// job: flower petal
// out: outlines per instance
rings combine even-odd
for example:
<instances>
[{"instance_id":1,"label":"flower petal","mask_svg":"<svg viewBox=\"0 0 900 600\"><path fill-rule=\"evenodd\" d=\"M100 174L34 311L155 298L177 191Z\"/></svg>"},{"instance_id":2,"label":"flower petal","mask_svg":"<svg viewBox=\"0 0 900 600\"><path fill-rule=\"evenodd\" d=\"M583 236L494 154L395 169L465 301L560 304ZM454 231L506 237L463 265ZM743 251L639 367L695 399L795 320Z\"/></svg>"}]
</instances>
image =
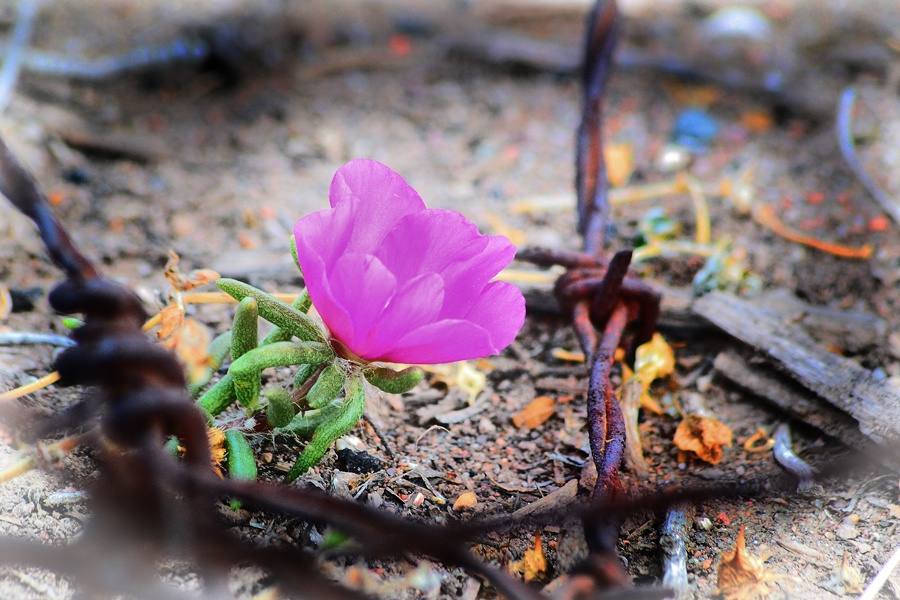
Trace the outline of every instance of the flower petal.
<instances>
[{"instance_id":1,"label":"flower petal","mask_svg":"<svg viewBox=\"0 0 900 600\"><path fill-rule=\"evenodd\" d=\"M392 299L397 289L397 280L375 256L350 253L342 256L336 261L324 283L320 297L325 300L324 305L309 290L313 302L332 334L354 352L361 356L360 349L369 337L375 334L382 325L381 315Z\"/></svg>"},{"instance_id":2,"label":"flower petal","mask_svg":"<svg viewBox=\"0 0 900 600\"><path fill-rule=\"evenodd\" d=\"M480 325L491 332L491 339L494 346L493 353L497 353L512 343L524 323L526 311L525 300L519 288L512 283L497 281L489 284L478 297L476 304L466 317L470 321Z\"/></svg>"},{"instance_id":3,"label":"flower petal","mask_svg":"<svg viewBox=\"0 0 900 600\"><path fill-rule=\"evenodd\" d=\"M486 288L495 285L488 282L512 261L516 252L515 246L504 236L484 236L488 241L481 253L469 260L450 263L440 272L445 282L445 302L441 312L442 318L456 318L470 314L476 304L482 301L480 295L484 295ZM511 285L510 297L518 296L524 314L524 300L519 289ZM524 318L519 324L519 328L524 323Z\"/></svg>"},{"instance_id":4,"label":"flower petal","mask_svg":"<svg viewBox=\"0 0 900 600\"><path fill-rule=\"evenodd\" d=\"M502 236L485 236L479 233L476 227L457 211L428 209L402 218L384 240L376 254L400 282L424 272L437 272L444 278L444 304L440 313L441 319L463 318L471 309L483 287L514 258L516 249L508 239Z\"/></svg>"},{"instance_id":5,"label":"flower petal","mask_svg":"<svg viewBox=\"0 0 900 600\"><path fill-rule=\"evenodd\" d=\"M525 313L524 297L515 285L504 282L492 282L479 296L475 307L465 319L446 319L414 329L397 341L395 349L385 355L381 360L406 363L433 364L478 358L498 353L512 342L524 323Z\"/></svg>"},{"instance_id":6,"label":"flower petal","mask_svg":"<svg viewBox=\"0 0 900 600\"><path fill-rule=\"evenodd\" d=\"M488 356L496 352L490 333L478 324L463 319L448 319L426 325L410 332L397 342L396 347L381 359L390 362L421 364L437 364Z\"/></svg>"},{"instance_id":7,"label":"flower petal","mask_svg":"<svg viewBox=\"0 0 900 600\"><path fill-rule=\"evenodd\" d=\"M361 358L394 362L435 363L475 358L499 352L513 340L524 320L524 300L515 285L489 281L513 259L516 248L503 236L483 236L465 217L454 211L426 209L420 197L401 177L386 166L371 160L354 160L338 170L332 182L330 196L332 208L303 217L294 227L299 261L314 305L334 336Z\"/></svg>"},{"instance_id":8,"label":"flower petal","mask_svg":"<svg viewBox=\"0 0 900 600\"><path fill-rule=\"evenodd\" d=\"M331 184L329 198L332 207L346 209L351 216L349 237L341 240L342 250L370 254L381 245L383 239L401 218L409 214L425 210L425 205L418 193L398 174L385 165L374 160L356 159L347 163L336 172Z\"/></svg>"},{"instance_id":9,"label":"flower petal","mask_svg":"<svg viewBox=\"0 0 900 600\"><path fill-rule=\"evenodd\" d=\"M423 273L439 272L450 263L457 261L465 261L481 253L487 245L487 237L480 234L475 226L457 211L434 209L428 209L407 215L400 219L384 239L376 253L385 265L401 280L411 279Z\"/></svg>"},{"instance_id":10,"label":"flower petal","mask_svg":"<svg viewBox=\"0 0 900 600\"><path fill-rule=\"evenodd\" d=\"M443 279L438 275L431 272L415 278L399 289L381 315L379 327L373 331L364 344L358 348L351 348L357 355L372 360L388 360L384 357L397 348L398 343L408 332L436 321L444 299Z\"/></svg>"}]
</instances>

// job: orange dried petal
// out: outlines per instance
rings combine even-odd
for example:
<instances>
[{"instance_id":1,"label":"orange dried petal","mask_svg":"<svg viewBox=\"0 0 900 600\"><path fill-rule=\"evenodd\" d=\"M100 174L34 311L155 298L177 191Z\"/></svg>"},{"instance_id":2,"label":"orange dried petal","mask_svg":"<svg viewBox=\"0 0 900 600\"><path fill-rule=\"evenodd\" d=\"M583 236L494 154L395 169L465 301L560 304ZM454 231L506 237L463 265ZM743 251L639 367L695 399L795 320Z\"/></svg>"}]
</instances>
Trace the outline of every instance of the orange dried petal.
<instances>
[{"instance_id":1,"label":"orange dried petal","mask_svg":"<svg viewBox=\"0 0 900 600\"><path fill-rule=\"evenodd\" d=\"M721 460L723 446L731 447L733 435L731 430L724 424L716 420L696 414L686 416L677 428L673 441L680 450L687 452L692 452L699 458L714 465Z\"/></svg>"},{"instance_id":2,"label":"orange dried petal","mask_svg":"<svg viewBox=\"0 0 900 600\"><path fill-rule=\"evenodd\" d=\"M544 578L546 574L547 564L539 532L536 531L534 547L525 551L522 560L510 563L510 571L523 574L525 581L528 582Z\"/></svg>"},{"instance_id":3,"label":"orange dried petal","mask_svg":"<svg viewBox=\"0 0 900 600\"><path fill-rule=\"evenodd\" d=\"M536 427L548 420L555 412L555 401L552 397L546 396L541 396L536 398L531 402L521 411L511 417L513 424L520 429L528 429Z\"/></svg>"},{"instance_id":4,"label":"orange dried petal","mask_svg":"<svg viewBox=\"0 0 900 600\"><path fill-rule=\"evenodd\" d=\"M769 595L770 583L783 576L766 571L761 559L752 556L747 552L744 525L740 526L734 549L730 552L723 554L721 562L718 569L717 584L720 593L728 600L751 600L765 598Z\"/></svg>"},{"instance_id":5,"label":"orange dried petal","mask_svg":"<svg viewBox=\"0 0 900 600\"><path fill-rule=\"evenodd\" d=\"M184 367L188 382L192 384L199 383L208 377L210 368L210 359L208 351L212 336L208 328L201 323L191 318L186 318L183 322L182 326L175 332L167 343L173 350Z\"/></svg>"},{"instance_id":6,"label":"orange dried petal","mask_svg":"<svg viewBox=\"0 0 900 600\"><path fill-rule=\"evenodd\" d=\"M634 170L634 153L632 144L622 143L607 146L604 151L607 172L607 176L611 185L618 187L626 183L631 176Z\"/></svg>"},{"instance_id":7,"label":"orange dried petal","mask_svg":"<svg viewBox=\"0 0 900 600\"><path fill-rule=\"evenodd\" d=\"M221 277L219 273L210 269L200 269L192 271L188 277L181 282L180 291L187 292L217 280Z\"/></svg>"},{"instance_id":8,"label":"orange dried petal","mask_svg":"<svg viewBox=\"0 0 900 600\"><path fill-rule=\"evenodd\" d=\"M172 336L176 331L180 329L184 321L184 309L176 304L171 304L160 310L160 328L157 332L158 339L164 340Z\"/></svg>"}]
</instances>

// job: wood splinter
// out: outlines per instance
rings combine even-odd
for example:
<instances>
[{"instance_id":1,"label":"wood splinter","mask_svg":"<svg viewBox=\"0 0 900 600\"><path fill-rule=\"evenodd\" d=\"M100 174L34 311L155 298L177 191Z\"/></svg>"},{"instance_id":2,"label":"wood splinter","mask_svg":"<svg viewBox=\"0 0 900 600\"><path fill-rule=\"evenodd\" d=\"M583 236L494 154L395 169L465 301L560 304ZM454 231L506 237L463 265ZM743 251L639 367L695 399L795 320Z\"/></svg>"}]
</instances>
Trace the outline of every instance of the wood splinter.
<instances>
[{"instance_id":1,"label":"wood splinter","mask_svg":"<svg viewBox=\"0 0 900 600\"><path fill-rule=\"evenodd\" d=\"M870 453L881 462L900 464L900 387L885 378L879 378L855 361L831 352L819 344L799 326L772 311L745 300L720 292L714 292L694 302L692 310L751 349L758 364L741 368L741 355L728 351L716 358L716 368L725 375L782 407L794 416L851 446Z\"/></svg>"}]
</instances>

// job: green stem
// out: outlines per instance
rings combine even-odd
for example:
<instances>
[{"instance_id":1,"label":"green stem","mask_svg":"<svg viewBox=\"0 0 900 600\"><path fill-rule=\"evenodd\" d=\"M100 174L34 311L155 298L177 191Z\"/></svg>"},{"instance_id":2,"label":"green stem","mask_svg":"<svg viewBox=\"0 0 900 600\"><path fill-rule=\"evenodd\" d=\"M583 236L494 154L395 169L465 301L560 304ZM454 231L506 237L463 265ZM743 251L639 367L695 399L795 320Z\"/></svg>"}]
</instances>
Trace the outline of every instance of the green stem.
<instances>
[{"instance_id":1,"label":"green stem","mask_svg":"<svg viewBox=\"0 0 900 600\"><path fill-rule=\"evenodd\" d=\"M261 388L261 372L268 367L289 366L305 363L320 364L334 360L334 353L329 345L316 342L278 342L251 350L232 362L228 372L234 377L233 385L238 401L246 407L253 408L258 401Z\"/></svg>"},{"instance_id":2,"label":"green stem","mask_svg":"<svg viewBox=\"0 0 900 600\"><path fill-rule=\"evenodd\" d=\"M200 407L208 416L209 423L235 401L236 397L233 382L234 377L229 373L223 376L219 381L199 398L197 402Z\"/></svg>"},{"instance_id":3,"label":"green stem","mask_svg":"<svg viewBox=\"0 0 900 600\"><path fill-rule=\"evenodd\" d=\"M347 389L347 396L340 405L340 411L330 420L321 424L304 450L286 477L286 482L292 482L320 461L333 442L356 425L363 414L365 406L365 386L360 377L354 377L349 382Z\"/></svg>"}]
</instances>

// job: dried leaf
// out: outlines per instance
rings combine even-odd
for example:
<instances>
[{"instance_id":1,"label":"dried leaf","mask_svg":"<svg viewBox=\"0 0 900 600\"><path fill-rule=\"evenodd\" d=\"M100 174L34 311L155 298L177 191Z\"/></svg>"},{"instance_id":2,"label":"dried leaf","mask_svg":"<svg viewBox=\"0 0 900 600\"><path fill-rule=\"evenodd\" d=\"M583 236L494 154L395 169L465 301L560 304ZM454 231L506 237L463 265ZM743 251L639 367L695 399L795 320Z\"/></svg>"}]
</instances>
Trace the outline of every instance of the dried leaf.
<instances>
[{"instance_id":1,"label":"dried leaf","mask_svg":"<svg viewBox=\"0 0 900 600\"><path fill-rule=\"evenodd\" d=\"M743 447L746 452L753 453L767 452L773 448L775 444L774 438L770 438L764 429L761 426L757 431L744 442Z\"/></svg>"},{"instance_id":2,"label":"dried leaf","mask_svg":"<svg viewBox=\"0 0 900 600\"><path fill-rule=\"evenodd\" d=\"M477 502L477 497L472 491L461 494L453 504L453 512L458 512L473 507Z\"/></svg>"},{"instance_id":3,"label":"dried leaf","mask_svg":"<svg viewBox=\"0 0 900 600\"><path fill-rule=\"evenodd\" d=\"M170 250L169 253L170 258L165 267L164 272L166 278L177 292L187 292L219 279L220 275L215 271L208 269L203 269L195 270L186 276L182 274L178 266L180 262L180 258L175 252Z\"/></svg>"},{"instance_id":4,"label":"dried leaf","mask_svg":"<svg viewBox=\"0 0 900 600\"><path fill-rule=\"evenodd\" d=\"M493 371L496 367L491 361L485 358L480 358L475 360L475 367L478 371L485 372Z\"/></svg>"},{"instance_id":5,"label":"dried leaf","mask_svg":"<svg viewBox=\"0 0 900 600\"><path fill-rule=\"evenodd\" d=\"M667 376L673 373L675 364L674 353L671 346L665 341L659 333L655 333L650 341L638 347L636 351L635 364L635 370L648 387L653 380Z\"/></svg>"},{"instance_id":6,"label":"dried leaf","mask_svg":"<svg viewBox=\"0 0 900 600\"><path fill-rule=\"evenodd\" d=\"M182 284L181 291L187 292L207 284L215 281L221 277L219 273L210 269L200 269L192 271L183 281Z\"/></svg>"},{"instance_id":7,"label":"dried leaf","mask_svg":"<svg viewBox=\"0 0 900 600\"><path fill-rule=\"evenodd\" d=\"M543 579L546 575L547 564L539 532L536 532L534 546L532 549L526 550L521 561L517 561L510 563L510 572L517 573L523 574L525 582L528 582Z\"/></svg>"},{"instance_id":8,"label":"dried leaf","mask_svg":"<svg viewBox=\"0 0 900 600\"><path fill-rule=\"evenodd\" d=\"M655 379L670 375L674 370L674 353L670 345L657 332L650 341L637 348L635 362L636 373L632 373L628 366L623 364L623 374L624 382L619 391L619 398L626 424L626 454L630 466L640 473L649 473L649 466L644 459L640 432L638 426L638 414L641 407L660 415L664 411L649 393L649 388Z\"/></svg>"},{"instance_id":9,"label":"dried leaf","mask_svg":"<svg viewBox=\"0 0 900 600\"><path fill-rule=\"evenodd\" d=\"M211 456L213 463L213 469L220 477L224 477L219 467L226 458L225 439L225 433L220 429L216 427L208 427L207 432L208 441L211 451ZM185 448L181 445L177 445L178 454L184 454Z\"/></svg>"},{"instance_id":10,"label":"dried leaf","mask_svg":"<svg viewBox=\"0 0 900 600\"><path fill-rule=\"evenodd\" d=\"M184 321L184 308L176 304L171 304L160 310L160 327L157 333L158 339L164 340L172 336L176 331L180 329Z\"/></svg>"},{"instance_id":11,"label":"dried leaf","mask_svg":"<svg viewBox=\"0 0 900 600\"><path fill-rule=\"evenodd\" d=\"M626 456L629 466L637 472L643 474L649 473L650 468L643 455L642 440L638 424L639 409L643 403L641 398L647 393L639 377L635 377L628 367L623 364L623 374L624 382L619 391L619 401L621 406L626 428Z\"/></svg>"},{"instance_id":12,"label":"dried leaf","mask_svg":"<svg viewBox=\"0 0 900 600\"><path fill-rule=\"evenodd\" d=\"M585 356L582 352L574 351L570 351L560 348L554 348L552 352L553 357L561 361L578 362L585 362Z\"/></svg>"},{"instance_id":13,"label":"dried leaf","mask_svg":"<svg viewBox=\"0 0 900 600\"><path fill-rule=\"evenodd\" d=\"M747 552L744 525L739 530L734 550L723 555L718 571L717 584L720 593L728 600L753 600L765 598L770 594L772 582L785 576L772 573L765 569L762 559L750 556Z\"/></svg>"},{"instance_id":14,"label":"dried leaf","mask_svg":"<svg viewBox=\"0 0 900 600\"><path fill-rule=\"evenodd\" d=\"M520 429L530 429L539 426L550 418L555 412L555 402L553 398L548 396L541 396L536 398L531 402L521 411L511 417L513 424Z\"/></svg>"},{"instance_id":15,"label":"dried leaf","mask_svg":"<svg viewBox=\"0 0 900 600\"><path fill-rule=\"evenodd\" d=\"M0 285L0 321L6 320L12 312L12 300L8 287Z\"/></svg>"},{"instance_id":16,"label":"dried leaf","mask_svg":"<svg viewBox=\"0 0 900 600\"><path fill-rule=\"evenodd\" d=\"M516 229L510 227L497 216L489 211L482 212L484 218L495 232L508 238L514 245L519 246L524 245L526 241L526 235L524 231Z\"/></svg>"},{"instance_id":17,"label":"dried leaf","mask_svg":"<svg viewBox=\"0 0 900 600\"><path fill-rule=\"evenodd\" d=\"M696 414L686 415L677 428L673 441L680 450L694 453L701 459L714 465L721 460L723 446L731 447L733 435L731 430L724 424L716 420Z\"/></svg>"},{"instance_id":18,"label":"dried leaf","mask_svg":"<svg viewBox=\"0 0 900 600\"><path fill-rule=\"evenodd\" d=\"M450 387L457 387L468 394L468 405L474 405L475 401L486 385L486 375L472 366L467 360L456 363L433 365L426 365L422 368L428 373L432 375L432 383L442 383Z\"/></svg>"},{"instance_id":19,"label":"dried leaf","mask_svg":"<svg viewBox=\"0 0 900 600\"><path fill-rule=\"evenodd\" d=\"M179 289L179 285L181 278L180 270L178 266L180 262L180 256L172 250L169 250L169 259L164 268L164 276L176 290Z\"/></svg>"},{"instance_id":20,"label":"dried leaf","mask_svg":"<svg viewBox=\"0 0 900 600\"><path fill-rule=\"evenodd\" d=\"M223 431L215 427L210 427L207 432L213 460L216 466L220 465L224 461L226 453L225 446L225 435Z\"/></svg>"},{"instance_id":21,"label":"dried leaf","mask_svg":"<svg viewBox=\"0 0 900 600\"><path fill-rule=\"evenodd\" d=\"M854 595L859 594L863 591L863 577L859 570L849 561L849 553L845 551L841 565L836 576L837 582L843 595L850 594Z\"/></svg>"},{"instance_id":22,"label":"dried leaf","mask_svg":"<svg viewBox=\"0 0 900 600\"><path fill-rule=\"evenodd\" d=\"M167 347L173 350L185 369L187 379L189 384L197 384L209 378L211 367L210 357L208 351L212 336L208 328L201 323L191 318L187 318L165 343Z\"/></svg>"},{"instance_id":23,"label":"dried leaf","mask_svg":"<svg viewBox=\"0 0 900 600\"><path fill-rule=\"evenodd\" d=\"M626 183L631 176L634 170L634 156L633 145L626 143L620 143L607 146L604 151L607 174L610 184L617 187Z\"/></svg>"}]
</instances>

